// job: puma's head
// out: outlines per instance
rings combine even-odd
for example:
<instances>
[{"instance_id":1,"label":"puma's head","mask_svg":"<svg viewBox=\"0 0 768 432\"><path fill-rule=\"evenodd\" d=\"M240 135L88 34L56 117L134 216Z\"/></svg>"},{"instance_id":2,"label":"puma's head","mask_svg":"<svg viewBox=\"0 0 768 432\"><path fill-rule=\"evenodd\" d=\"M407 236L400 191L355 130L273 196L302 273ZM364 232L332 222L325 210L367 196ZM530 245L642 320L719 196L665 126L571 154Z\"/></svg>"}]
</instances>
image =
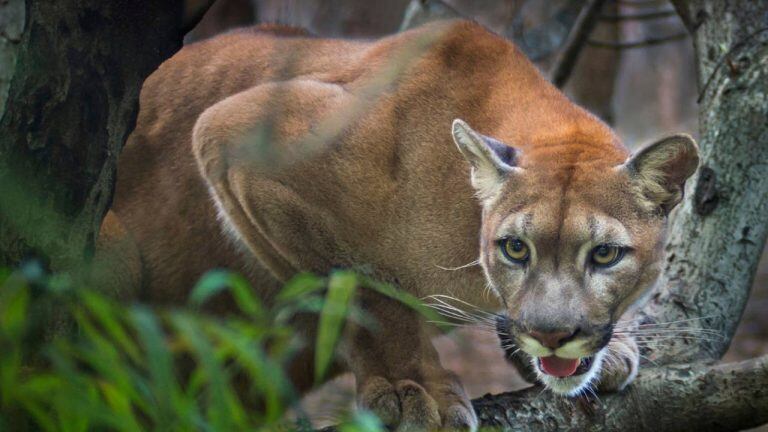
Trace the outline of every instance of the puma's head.
<instances>
[{"instance_id":1,"label":"puma's head","mask_svg":"<svg viewBox=\"0 0 768 432\"><path fill-rule=\"evenodd\" d=\"M565 142L530 144L503 143L475 132L463 120L453 122L453 139L472 167L471 181L482 204L482 224L480 238L480 262L490 285L503 302L505 317L500 329L501 336L528 355L540 380L555 392L572 395L581 392L600 373L606 349L618 319L650 290L660 271L667 214L682 199L685 180L692 175L698 164L698 148L690 136L676 135L660 140L630 157L617 143L592 142L582 133Z\"/></svg>"}]
</instances>

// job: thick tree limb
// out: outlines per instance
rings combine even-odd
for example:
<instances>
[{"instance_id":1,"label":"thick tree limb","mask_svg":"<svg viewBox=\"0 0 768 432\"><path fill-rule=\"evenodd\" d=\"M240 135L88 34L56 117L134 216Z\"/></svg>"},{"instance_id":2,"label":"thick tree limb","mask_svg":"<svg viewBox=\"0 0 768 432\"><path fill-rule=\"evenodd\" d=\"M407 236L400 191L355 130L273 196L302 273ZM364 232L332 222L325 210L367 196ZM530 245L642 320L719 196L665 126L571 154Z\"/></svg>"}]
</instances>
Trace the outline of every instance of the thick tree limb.
<instances>
[{"instance_id":1,"label":"thick tree limb","mask_svg":"<svg viewBox=\"0 0 768 432\"><path fill-rule=\"evenodd\" d=\"M755 427L768 422L768 356L741 362L712 366L701 364L673 366L644 370L634 383L621 394L599 395L599 399L588 406L575 400L564 399L536 387L517 392L479 398L472 402L483 425L514 431L570 431L619 430L624 432L641 431L734 431Z\"/></svg>"}]
</instances>

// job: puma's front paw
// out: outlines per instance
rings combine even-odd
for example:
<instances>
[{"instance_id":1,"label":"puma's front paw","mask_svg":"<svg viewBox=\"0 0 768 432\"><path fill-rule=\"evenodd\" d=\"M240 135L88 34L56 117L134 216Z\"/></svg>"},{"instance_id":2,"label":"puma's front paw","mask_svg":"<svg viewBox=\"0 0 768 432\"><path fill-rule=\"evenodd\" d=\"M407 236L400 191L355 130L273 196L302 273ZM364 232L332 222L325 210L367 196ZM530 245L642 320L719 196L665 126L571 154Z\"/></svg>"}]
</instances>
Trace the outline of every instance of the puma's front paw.
<instances>
[{"instance_id":1,"label":"puma's front paw","mask_svg":"<svg viewBox=\"0 0 768 432\"><path fill-rule=\"evenodd\" d=\"M623 335L614 335L606 348L606 354L604 358L599 380L598 385L598 390L606 392L611 392L620 391L633 381L637 374L640 356L638 347L635 341L631 336Z\"/></svg>"},{"instance_id":2,"label":"puma's front paw","mask_svg":"<svg viewBox=\"0 0 768 432\"><path fill-rule=\"evenodd\" d=\"M399 431L464 430L476 431L478 422L470 402L457 378L451 373L447 379L420 384L412 380L405 379L392 382L382 377L370 377L358 386L358 405L376 414L384 424Z\"/></svg>"}]
</instances>

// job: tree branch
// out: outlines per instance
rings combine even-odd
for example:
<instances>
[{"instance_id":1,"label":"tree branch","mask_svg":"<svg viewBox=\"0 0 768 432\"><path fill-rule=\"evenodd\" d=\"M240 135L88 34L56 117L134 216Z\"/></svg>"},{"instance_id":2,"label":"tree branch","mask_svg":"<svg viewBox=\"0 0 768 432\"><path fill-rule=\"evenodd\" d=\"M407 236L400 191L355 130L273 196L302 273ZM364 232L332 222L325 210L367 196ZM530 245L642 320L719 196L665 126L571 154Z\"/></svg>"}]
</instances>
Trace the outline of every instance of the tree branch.
<instances>
[{"instance_id":1,"label":"tree branch","mask_svg":"<svg viewBox=\"0 0 768 432\"><path fill-rule=\"evenodd\" d=\"M620 5L629 7L640 8L648 7L653 6L658 6L665 3L667 0L614 0L614 2Z\"/></svg>"},{"instance_id":2,"label":"tree branch","mask_svg":"<svg viewBox=\"0 0 768 432\"><path fill-rule=\"evenodd\" d=\"M575 23L570 33L563 49L553 65L551 75L551 80L558 88L562 88L566 84L582 50L589 36L597 22L601 8L606 0L589 0L584 6Z\"/></svg>"},{"instance_id":3,"label":"tree branch","mask_svg":"<svg viewBox=\"0 0 768 432\"><path fill-rule=\"evenodd\" d=\"M629 49L647 47L661 44L686 38L689 34L686 32L676 34L657 38L650 38L638 41L626 42L613 42L589 40L588 45L592 47L618 50L625 49Z\"/></svg>"},{"instance_id":4,"label":"tree branch","mask_svg":"<svg viewBox=\"0 0 768 432\"><path fill-rule=\"evenodd\" d=\"M483 425L517 431L531 431L554 430L560 431L619 430L625 432L654 430L660 431L735 431L755 427L768 422L768 356L741 362L710 366L702 363L645 369L633 384L622 393L598 396L600 400L578 403L579 399L564 399L538 387L533 387L516 392L484 397L474 400L473 404Z\"/></svg>"},{"instance_id":5,"label":"tree branch","mask_svg":"<svg viewBox=\"0 0 768 432\"><path fill-rule=\"evenodd\" d=\"M664 10L658 11L640 13L624 14L603 14L598 18L602 21L618 22L623 21L632 21L653 20L670 17L676 15L675 10Z\"/></svg>"}]
</instances>

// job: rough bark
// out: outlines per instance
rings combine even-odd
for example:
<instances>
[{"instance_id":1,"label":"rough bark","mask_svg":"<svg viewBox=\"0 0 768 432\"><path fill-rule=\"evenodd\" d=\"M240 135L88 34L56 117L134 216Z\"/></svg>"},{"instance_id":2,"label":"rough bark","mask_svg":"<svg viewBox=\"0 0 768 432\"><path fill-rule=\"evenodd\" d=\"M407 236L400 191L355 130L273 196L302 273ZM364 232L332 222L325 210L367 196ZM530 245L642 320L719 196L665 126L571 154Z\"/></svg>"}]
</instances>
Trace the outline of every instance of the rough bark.
<instances>
[{"instance_id":1,"label":"rough bark","mask_svg":"<svg viewBox=\"0 0 768 432\"><path fill-rule=\"evenodd\" d=\"M144 79L164 60L180 48L183 35L184 1L18 0L0 2L0 157L0 266L13 266L32 255L49 262L55 271L77 265L91 250L100 223L111 201L117 155L135 122L140 87Z\"/></svg>"},{"instance_id":2,"label":"rough bark","mask_svg":"<svg viewBox=\"0 0 768 432\"><path fill-rule=\"evenodd\" d=\"M727 349L741 317L768 232L768 111L768 3L747 1L715 2L696 0L677 2L676 6L688 19L687 26L692 32L695 47L700 95L700 144L702 163L699 171L687 189L687 197L671 221L666 266L656 294L644 310L644 322L666 322L702 317L687 324L720 336L701 338L680 338L665 344L663 351L646 353L658 364L720 359Z\"/></svg>"},{"instance_id":3,"label":"rough bark","mask_svg":"<svg viewBox=\"0 0 768 432\"><path fill-rule=\"evenodd\" d=\"M476 399L473 404L483 425L513 431L590 431L607 430L629 432L638 431L736 431L754 427L768 422L768 356L741 362L714 366L699 363L648 369L641 374L632 386L622 393L599 396L599 400L567 399L545 392L538 386L521 391Z\"/></svg>"}]
</instances>

